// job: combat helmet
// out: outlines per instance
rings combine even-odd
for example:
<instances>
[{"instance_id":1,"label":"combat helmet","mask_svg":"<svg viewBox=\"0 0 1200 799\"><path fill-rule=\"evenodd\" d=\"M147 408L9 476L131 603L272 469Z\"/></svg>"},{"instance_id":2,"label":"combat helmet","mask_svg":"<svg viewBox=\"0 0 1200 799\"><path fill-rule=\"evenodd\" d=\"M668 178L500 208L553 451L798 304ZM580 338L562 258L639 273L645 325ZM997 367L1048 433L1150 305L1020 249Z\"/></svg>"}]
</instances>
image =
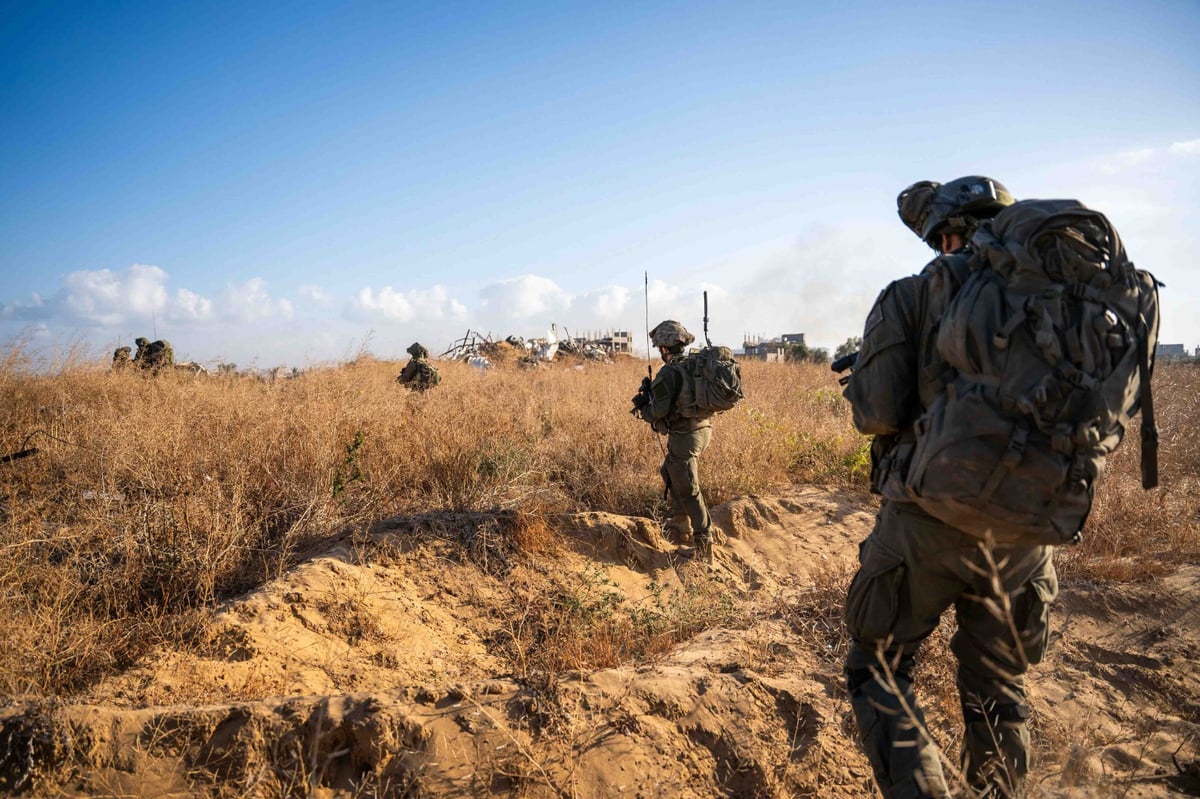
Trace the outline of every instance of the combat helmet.
<instances>
[{"instance_id":1,"label":"combat helmet","mask_svg":"<svg viewBox=\"0 0 1200 799\"><path fill-rule=\"evenodd\" d=\"M694 341L695 337L679 322L672 320L666 320L654 327L650 332L651 341L655 347L664 347L670 350L676 350L681 349Z\"/></svg>"},{"instance_id":2,"label":"combat helmet","mask_svg":"<svg viewBox=\"0 0 1200 799\"><path fill-rule=\"evenodd\" d=\"M991 218L1015 201L1011 193L1000 183L984 176L965 176L941 185L934 184L933 194L928 200L918 235L935 250L934 236L946 232L956 232L968 240L981 221ZM904 204L905 196L903 192L897 200L900 205ZM915 205L919 205L919 198L915 195L910 201ZM909 223L901 210L902 219ZM922 184L914 184L914 188Z\"/></svg>"},{"instance_id":3,"label":"combat helmet","mask_svg":"<svg viewBox=\"0 0 1200 799\"><path fill-rule=\"evenodd\" d=\"M942 184L935 181L918 181L905 189L897 196L897 210L902 222L919 237L923 239L923 232L933 200Z\"/></svg>"},{"instance_id":4,"label":"combat helmet","mask_svg":"<svg viewBox=\"0 0 1200 799\"><path fill-rule=\"evenodd\" d=\"M144 337L139 337L135 339L135 344L139 347L145 347L150 343L149 340Z\"/></svg>"},{"instance_id":5,"label":"combat helmet","mask_svg":"<svg viewBox=\"0 0 1200 799\"><path fill-rule=\"evenodd\" d=\"M415 342L406 349L406 352L415 358L427 358L429 354L428 350L418 342Z\"/></svg>"}]
</instances>

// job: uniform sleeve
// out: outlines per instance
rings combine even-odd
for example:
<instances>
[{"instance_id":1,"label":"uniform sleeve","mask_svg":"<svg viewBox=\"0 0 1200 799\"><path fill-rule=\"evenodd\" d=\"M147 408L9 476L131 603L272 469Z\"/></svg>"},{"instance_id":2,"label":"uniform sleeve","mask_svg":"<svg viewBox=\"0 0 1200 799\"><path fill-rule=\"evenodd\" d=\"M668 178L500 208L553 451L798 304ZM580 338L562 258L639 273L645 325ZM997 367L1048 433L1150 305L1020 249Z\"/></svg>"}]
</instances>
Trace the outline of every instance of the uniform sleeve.
<instances>
[{"instance_id":1,"label":"uniform sleeve","mask_svg":"<svg viewBox=\"0 0 1200 799\"><path fill-rule=\"evenodd\" d=\"M652 382L650 390L651 400L641 411L642 418L652 424L663 420L674 410L675 400L679 392L682 377L677 366L673 364L666 364L659 371Z\"/></svg>"},{"instance_id":2,"label":"uniform sleeve","mask_svg":"<svg viewBox=\"0 0 1200 799\"><path fill-rule=\"evenodd\" d=\"M920 410L918 395L918 351L920 330L917 322L924 299L925 282L920 277L911 277L893 282L879 295L866 320L858 359L843 394L852 406L854 423L862 433L872 435L892 435L904 429L913 422Z\"/></svg>"},{"instance_id":3,"label":"uniform sleeve","mask_svg":"<svg viewBox=\"0 0 1200 799\"><path fill-rule=\"evenodd\" d=\"M417 359L413 357L406 365L397 379L401 384L406 384L414 380L418 373L418 368Z\"/></svg>"}]
</instances>

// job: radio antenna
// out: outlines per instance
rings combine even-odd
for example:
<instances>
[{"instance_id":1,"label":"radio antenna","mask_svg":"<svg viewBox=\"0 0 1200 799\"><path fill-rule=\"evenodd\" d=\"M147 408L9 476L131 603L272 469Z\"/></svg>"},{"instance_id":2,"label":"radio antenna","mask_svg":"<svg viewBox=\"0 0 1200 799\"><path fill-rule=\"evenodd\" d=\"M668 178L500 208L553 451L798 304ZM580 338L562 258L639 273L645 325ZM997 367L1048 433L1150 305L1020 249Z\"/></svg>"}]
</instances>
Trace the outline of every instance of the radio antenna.
<instances>
[{"instance_id":1,"label":"radio antenna","mask_svg":"<svg viewBox=\"0 0 1200 799\"><path fill-rule=\"evenodd\" d=\"M703 325L703 329L706 345L706 346L711 347L711 341L709 340L708 325L709 320L708 313L708 300L706 289L703 293L703 304L704 308Z\"/></svg>"},{"instance_id":2,"label":"radio antenna","mask_svg":"<svg viewBox=\"0 0 1200 799\"><path fill-rule=\"evenodd\" d=\"M645 309L645 326L647 346L647 375L652 377L652 362L649 319L648 300L648 271L644 271L644 287Z\"/></svg>"}]
</instances>

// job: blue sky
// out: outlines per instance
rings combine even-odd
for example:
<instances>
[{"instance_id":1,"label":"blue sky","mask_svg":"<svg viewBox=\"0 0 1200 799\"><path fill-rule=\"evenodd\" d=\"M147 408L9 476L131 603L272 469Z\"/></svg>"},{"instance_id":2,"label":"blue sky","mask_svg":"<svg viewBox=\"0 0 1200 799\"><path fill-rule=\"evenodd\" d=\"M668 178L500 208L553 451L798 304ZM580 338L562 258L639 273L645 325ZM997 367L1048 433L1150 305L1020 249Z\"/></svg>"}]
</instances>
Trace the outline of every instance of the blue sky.
<instances>
[{"instance_id":1,"label":"blue sky","mask_svg":"<svg viewBox=\"0 0 1200 799\"><path fill-rule=\"evenodd\" d=\"M340 361L365 345L379 357L398 358L415 338L438 352L467 330L540 337L552 321L573 331L645 328L644 275L649 274L649 323L672 316L697 329L708 290L712 339L737 347L745 336L805 332L812 344L833 347L858 331L874 296L888 280L917 271L931 255L895 218L895 195L914 180L990 174L1020 197L1076 197L1111 216L1135 261L1164 280L1162 341L1200 346L1200 46L1200 5L1194 2L919 3L464 3L0 2L0 337L53 357L74 345L100 356L140 335L170 339L179 358L267 366Z\"/></svg>"}]
</instances>

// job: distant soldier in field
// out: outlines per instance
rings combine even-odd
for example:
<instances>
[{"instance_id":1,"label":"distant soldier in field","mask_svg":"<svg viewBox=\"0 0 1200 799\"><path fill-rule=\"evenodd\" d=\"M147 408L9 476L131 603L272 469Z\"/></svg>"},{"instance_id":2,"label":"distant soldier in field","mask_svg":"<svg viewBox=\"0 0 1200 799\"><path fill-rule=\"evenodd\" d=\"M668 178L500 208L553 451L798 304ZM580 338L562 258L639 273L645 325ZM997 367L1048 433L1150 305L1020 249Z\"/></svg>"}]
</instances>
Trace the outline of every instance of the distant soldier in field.
<instances>
[{"instance_id":1,"label":"distant soldier in field","mask_svg":"<svg viewBox=\"0 0 1200 799\"><path fill-rule=\"evenodd\" d=\"M440 375L436 367L430 362L428 350L418 342L414 342L406 350L412 357L397 378L397 382L411 390L423 393L437 385L440 381Z\"/></svg>"},{"instance_id":2,"label":"distant soldier in field","mask_svg":"<svg viewBox=\"0 0 1200 799\"><path fill-rule=\"evenodd\" d=\"M112 362L112 369L117 370L122 370L129 367L131 363L131 347L124 346L117 348L114 352Z\"/></svg>"},{"instance_id":3,"label":"distant soldier in field","mask_svg":"<svg viewBox=\"0 0 1200 799\"><path fill-rule=\"evenodd\" d=\"M711 519L700 487L698 468L698 459L710 442L712 433L711 415L696 417L681 415L678 401L688 375L683 365L686 347L696 339L680 322L666 320L649 332L653 345L657 347L664 364L657 374L635 401L635 408L639 416L650 424L655 432L667 436L667 452L660 471L670 497L674 516L667 526L669 532L682 534L689 523L695 549L680 548L681 555L698 557L708 563L712 563Z\"/></svg>"},{"instance_id":4,"label":"distant soldier in field","mask_svg":"<svg viewBox=\"0 0 1200 799\"><path fill-rule=\"evenodd\" d=\"M174 355L172 346L166 340L158 340L151 342L142 336L134 340L138 348L132 362L142 368L156 375L164 369L170 369L174 363Z\"/></svg>"}]
</instances>

